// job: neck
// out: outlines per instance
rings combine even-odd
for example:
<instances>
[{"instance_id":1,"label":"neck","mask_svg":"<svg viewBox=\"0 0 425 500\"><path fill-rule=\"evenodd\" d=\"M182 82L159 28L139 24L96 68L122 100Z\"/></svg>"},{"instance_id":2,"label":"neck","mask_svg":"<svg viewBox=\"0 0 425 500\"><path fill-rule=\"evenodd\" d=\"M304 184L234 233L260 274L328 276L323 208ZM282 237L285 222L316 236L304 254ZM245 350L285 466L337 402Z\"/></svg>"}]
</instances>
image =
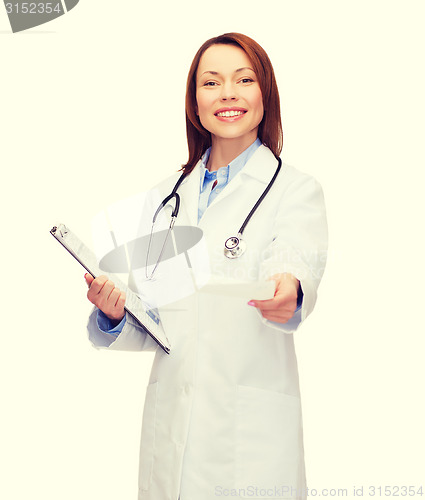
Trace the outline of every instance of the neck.
<instances>
[{"instance_id":1,"label":"neck","mask_svg":"<svg viewBox=\"0 0 425 500\"><path fill-rule=\"evenodd\" d=\"M207 164L207 168L210 172L218 170L221 167L226 166L238 156L246 149L255 142L257 136L246 137L234 139L219 138L213 135L211 139L211 150Z\"/></svg>"}]
</instances>

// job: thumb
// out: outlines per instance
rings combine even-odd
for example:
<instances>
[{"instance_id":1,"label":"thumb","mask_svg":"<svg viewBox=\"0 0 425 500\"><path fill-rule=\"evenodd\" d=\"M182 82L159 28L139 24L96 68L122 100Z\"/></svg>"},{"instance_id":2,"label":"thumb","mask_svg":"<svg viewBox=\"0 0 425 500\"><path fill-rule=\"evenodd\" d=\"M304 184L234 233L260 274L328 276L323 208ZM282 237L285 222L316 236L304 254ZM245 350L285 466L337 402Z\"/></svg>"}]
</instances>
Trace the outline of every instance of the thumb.
<instances>
[{"instance_id":1,"label":"thumb","mask_svg":"<svg viewBox=\"0 0 425 500\"><path fill-rule=\"evenodd\" d=\"M87 273L84 276L85 279L88 286L90 287L91 283L93 282L94 278L91 274Z\"/></svg>"}]
</instances>

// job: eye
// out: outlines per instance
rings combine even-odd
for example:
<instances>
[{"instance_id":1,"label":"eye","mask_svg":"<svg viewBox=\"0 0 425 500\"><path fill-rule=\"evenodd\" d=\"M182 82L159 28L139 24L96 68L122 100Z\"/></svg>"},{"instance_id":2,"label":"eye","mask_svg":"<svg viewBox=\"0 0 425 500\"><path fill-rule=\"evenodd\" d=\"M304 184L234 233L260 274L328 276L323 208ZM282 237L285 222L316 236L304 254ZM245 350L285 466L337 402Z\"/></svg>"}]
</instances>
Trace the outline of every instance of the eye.
<instances>
[{"instance_id":1,"label":"eye","mask_svg":"<svg viewBox=\"0 0 425 500\"><path fill-rule=\"evenodd\" d=\"M208 81L204 83L203 86L216 86L217 84L216 82L212 81Z\"/></svg>"},{"instance_id":2,"label":"eye","mask_svg":"<svg viewBox=\"0 0 425 500\"><path fill-rule=\"evenodd\" d=\"M250 83L254 81L252 78L247 77L245 78L244 78L240 80L242 84L243 83Z\"/></svg>"}]
</instances>

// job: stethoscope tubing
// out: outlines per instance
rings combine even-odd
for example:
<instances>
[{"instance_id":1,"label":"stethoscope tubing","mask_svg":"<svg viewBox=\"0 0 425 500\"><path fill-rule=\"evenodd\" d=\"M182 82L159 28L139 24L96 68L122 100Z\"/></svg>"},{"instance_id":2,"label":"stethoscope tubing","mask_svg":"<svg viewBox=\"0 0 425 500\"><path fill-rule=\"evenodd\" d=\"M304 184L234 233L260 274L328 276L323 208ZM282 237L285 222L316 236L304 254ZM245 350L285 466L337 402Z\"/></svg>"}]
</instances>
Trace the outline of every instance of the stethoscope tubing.
<instances>
[{"instance_id":1,"label":"stethoscope tubing","mask_svg":"<svg viewBox=\"0 0 425 500\"><path fill-rule=\"evenodd\" d=\"M225 243L225 255L229 258L235 258L240 256L246 250L246 244L242 239L242 235L248 223L268 193L274 183L281 168L282 162L279 156L277 157L278 165L272 178L263 192L245 219L238 232L237 236L228 238ZM159 213L167 204L172 198L175 198L175 205L171 217L170 226L166 236L165 242L160 253L160 256L152 272L150 277L152 277L157 267L162 256L169 233L172 229L179 212L180 206L180 197L177 190L187 175L184 171L176 183L172 191L161 203L157 209L153 217L151 234L148 247L147 260L149 253L154 224ZM228 246L228 242L230 242L230 247Z\"/></svg>"},{"instance_id":2,"label":"stethoscope tubing","mask_svg":"<svg viewBox=\"0 0 425 500\"><path fill-rule=\"evenodd\" d=\"M264 199L274 183L279 172L280 171L282 162L280 158L279 157L277 158L278 162L278 166L271 180L266 188L257 201L244 221L238 232L239 235L242 235L245 228L252 216L255 212L261 203Z\"/></svg>"},{"instance_id":3,"label":"stethoscope tubing","mask_svg":"<svg viewBox=\"0 0 425 500\"><path fill-rule=\"evenodd\" d=\"M278 165L274 174L268 185L255 204L244 221L238 232L239 235L242 235L244 230L252 216L255 212L261 203L264 199L271 188L277 177L281 168L282 162L281 158L277 156ZM171 217L177 217L179 211L180 199L177 192L176 192L182 182L186 176L184 172L179 178L172 191L162 202L155 213L153 220L155 223L156 218L160 211L172 198L176 196L176 204Z\"/></svg>"}]
</instances>

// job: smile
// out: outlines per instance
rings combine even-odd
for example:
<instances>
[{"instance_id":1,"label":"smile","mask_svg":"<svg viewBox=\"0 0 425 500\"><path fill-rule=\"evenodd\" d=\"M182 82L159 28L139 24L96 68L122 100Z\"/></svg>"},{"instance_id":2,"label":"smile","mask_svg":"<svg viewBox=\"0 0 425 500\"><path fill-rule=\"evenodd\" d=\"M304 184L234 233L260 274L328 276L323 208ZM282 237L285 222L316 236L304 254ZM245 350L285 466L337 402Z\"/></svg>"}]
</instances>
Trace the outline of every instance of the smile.
<instances>
[{"instance_id":1,"label":"smile","mask_svg":"<svg viewBox=\"0 0 425 500\"><path fill-rule=\"evenodd\" d=\"M216 116L221 117L233 117L242 115L246 113L246 111L240 111L233 110L229 111L225 111L216 113Z\"/></svg>"}]
</instances>

